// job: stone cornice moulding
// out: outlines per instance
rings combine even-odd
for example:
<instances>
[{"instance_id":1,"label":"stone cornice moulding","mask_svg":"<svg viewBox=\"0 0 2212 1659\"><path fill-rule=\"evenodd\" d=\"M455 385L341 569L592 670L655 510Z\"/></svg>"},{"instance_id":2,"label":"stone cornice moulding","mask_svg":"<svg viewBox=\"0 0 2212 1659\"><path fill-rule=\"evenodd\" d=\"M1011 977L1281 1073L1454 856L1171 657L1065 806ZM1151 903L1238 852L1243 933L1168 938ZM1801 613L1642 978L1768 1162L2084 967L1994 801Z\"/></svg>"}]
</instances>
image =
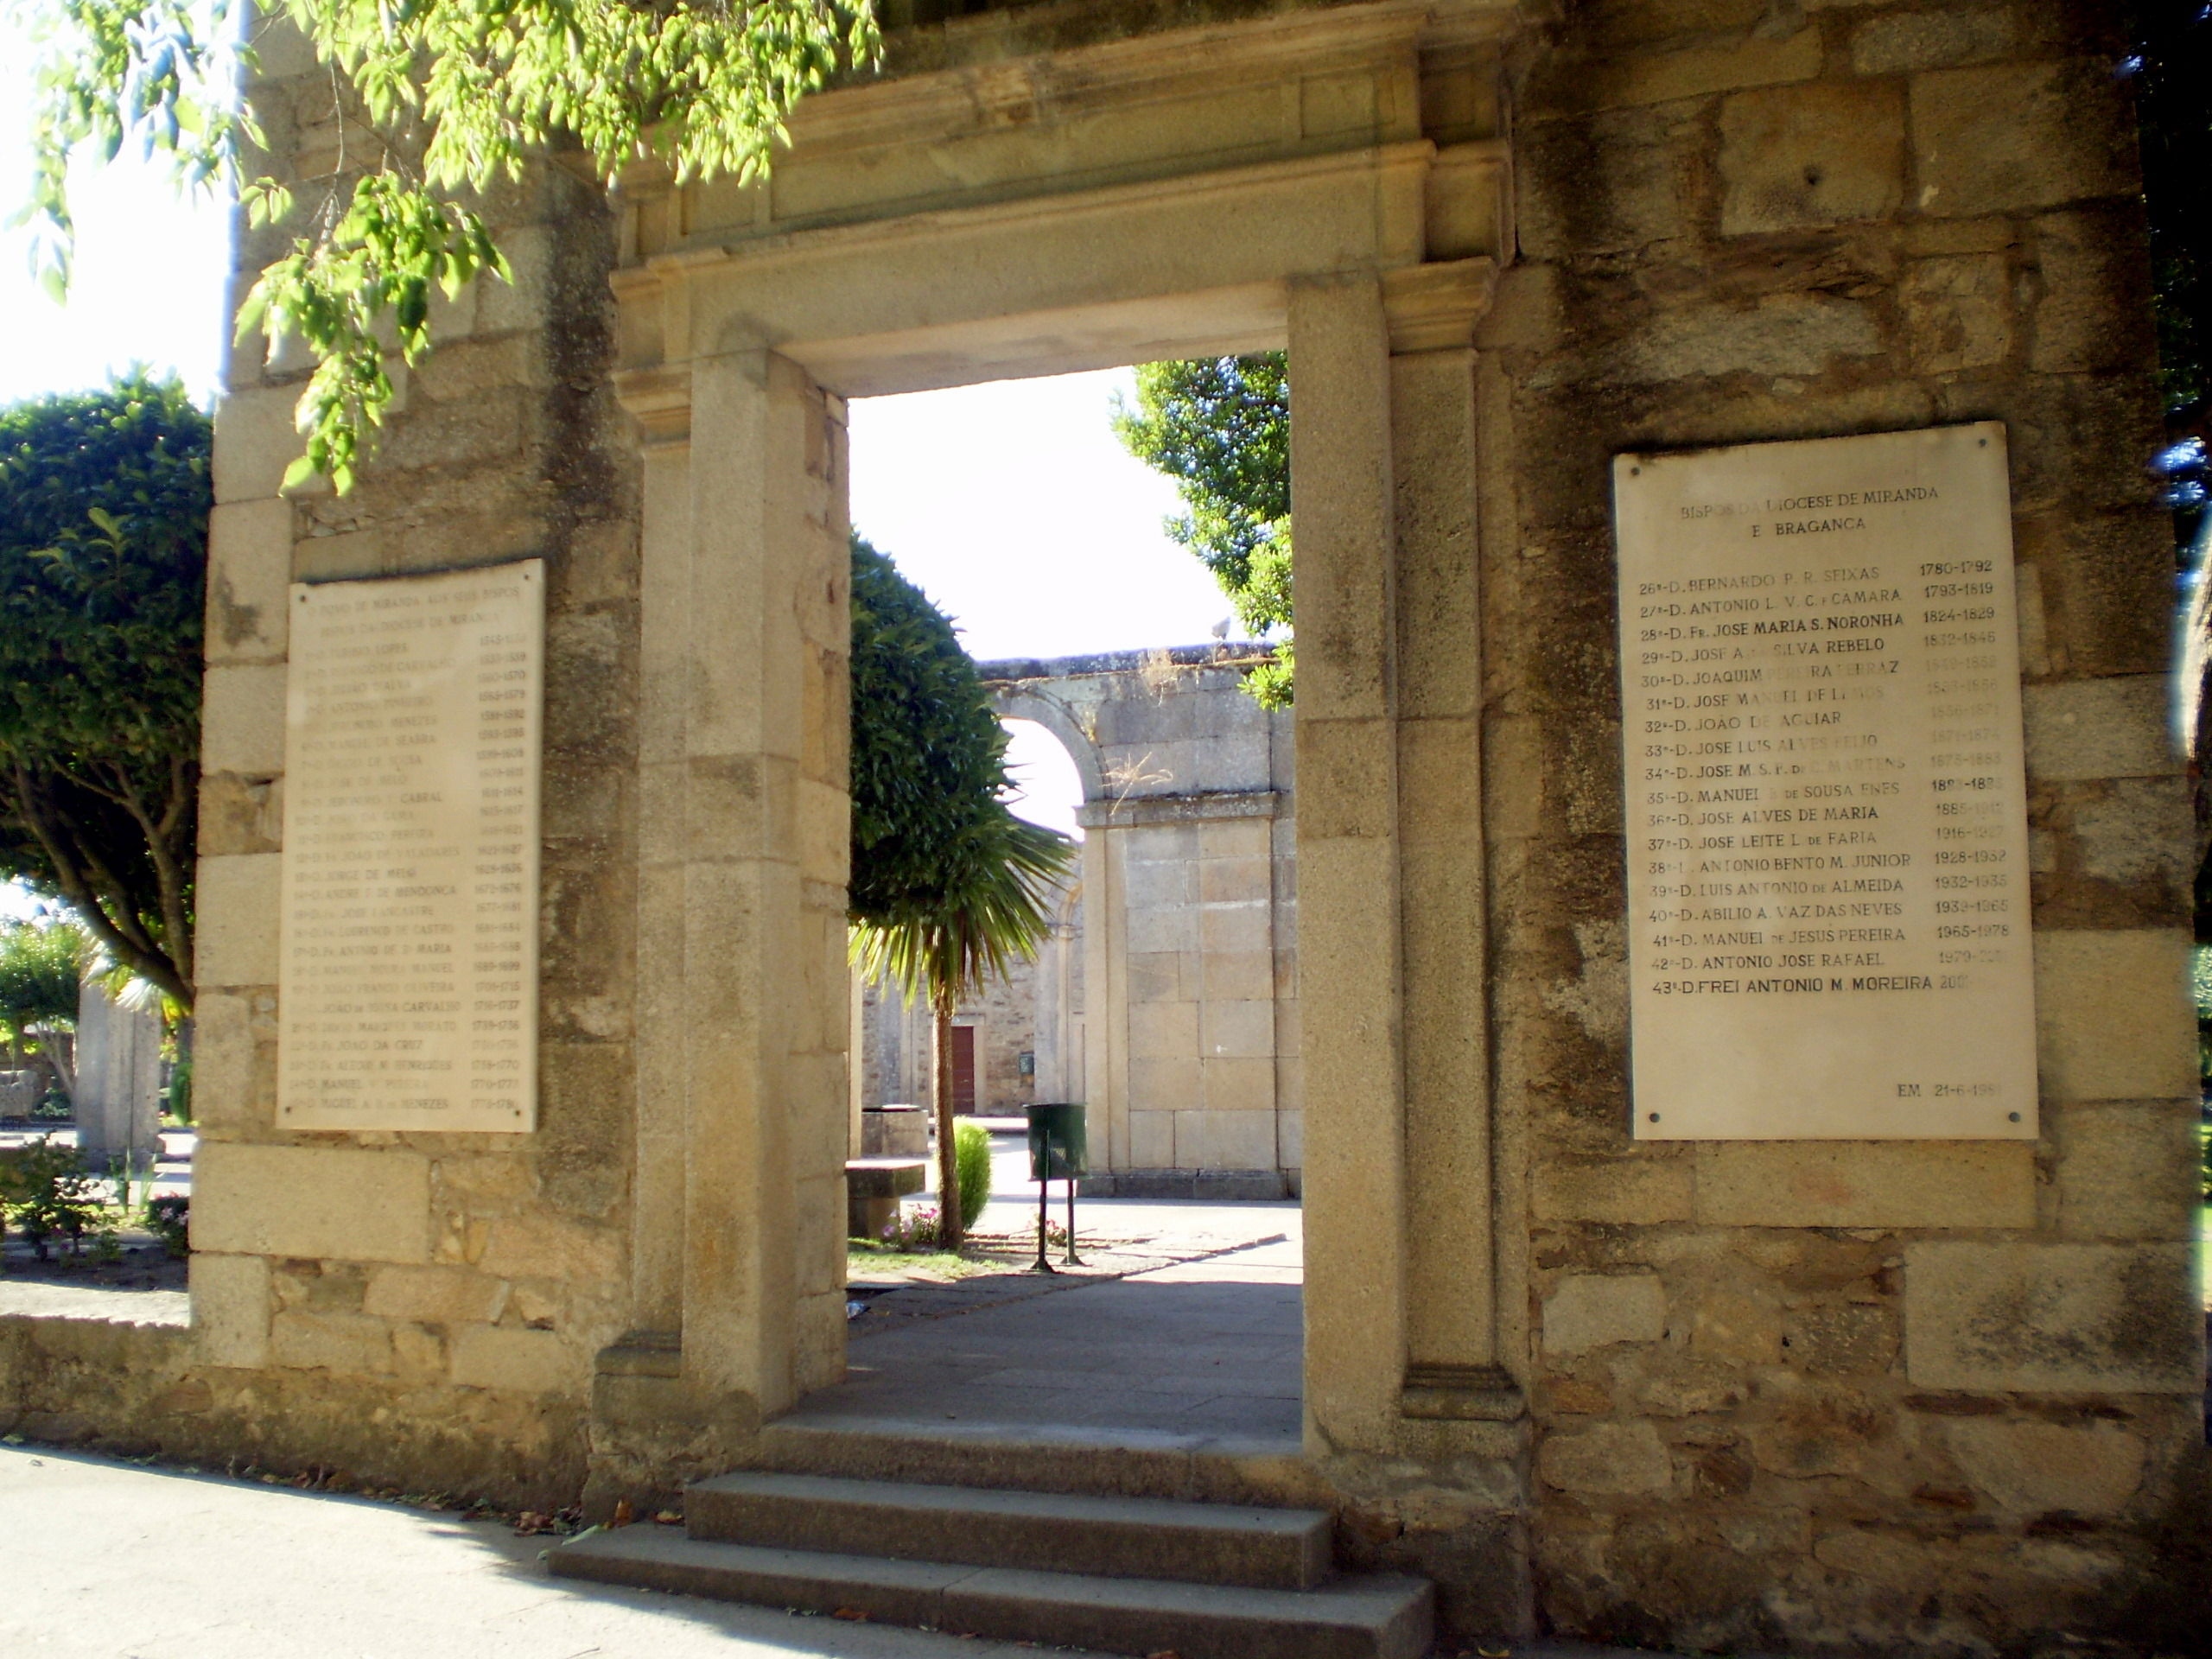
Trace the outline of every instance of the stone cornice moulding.
<instances>
[{"instance_id":1,"label":"stone cornice moulding","mask_svg":"<svg viewBox=\"0 0 2212 1659\"><path fill-rule=\"evenodd\" d=\"M1282 183L1319 182L1339 175L1365 173L1381 175L1433 167L1440 148L1428 139L1413 139L1204 170L1179 172L1152 179L1046 191L1007 200L924 210L848 222L722 233L721 241L658 253L611 274L619 298L671 276L696 276L734 263L804 258L841 251L856 251L951 231L1039 222L1146 203Z\"/></svg>"},{"instance_id":2,"label":"stone cornice moulding","mask_svg":"<svg viewBox=\"0 0 2212 1659\"><path fill-rule=\"evenodd\" d=\"M650 449L684 446L690 442L692 410L692 374L688 362L672 366L658 366L617 371L612 378L615 397L642 429L644 446Z\"/></svg>"},{"instance_id":3,"label":"stone cornice moulding","mask_svg":"<svg viewBox=\"0 0 2212 1659\"><path fill-rule=\"evenodd\" d=\"M1474 329L1495 298L1498 264L1488 257L1404 267L1384 272L1382 280L1383 303L1393 355L1471 346Z\"/></svg>"},{"instance_id":4,"label":"stone cornice moulding","mask_svg":"<svg viewBox=\"0 0 2212 1659\"><path fill-rule=\"evenodd\" d=\"M1037 111L1077 112L1098 106L1128 106L1190 95L1221 82L1226 70L1239 82L1354 69L1411 67L1423 49L1503 47L1517 29L1517 10L1497 0L1439 6L1431 0L1382 0L1382 3L1208 24L1060 49L1045 42L983 60L842 85L800 103L790 123L793 146L824 149L914 139L1027 122Z\"/></svg>"},{"instance_id":5,"label":"stone cornice moulding","mask_svg":"<svg viewBox=\"0 0 2212 1659\"><path fill-rule=\"evenodd\" d=\"M1224 67L1233 66L1245 79L1255 69L1275 69L1281 77L1354 67L1404 67L1425 53L1501 54L1523 28L1516 0L1484 0L1440 4L1433 0L1382 0L1382 3L1211 24L1064 48L1043 41L986 60L836 86L800 100L789 122L791 151L828 155L874 143L921 142L1022 123L1038 108L1077 113L1093 105L1135 105L1185 95L1220 81ZM671 194L677 188L659 160L642 157L621 168L616 179L624 192L641 198ZM999 12L957 22L985 24L1020 14ZM976 117L995 111L1003 118L978 126Z\"/></svg>"},{"instance_id":6,"label":"stone cornice moulding","mask_svg":"<svg viewBox=\"0 0 2212 1659\"><path fill-rule=\"evenodd\" d=\"M1236 16L1199 21L1185 26L1081 38L1083 24L1109 21L1112 8L1090 0L1059 0L959 17L892 31L885 40L890 77L905 80L945 74L982 65L1052 54L1071 57L1104 48L1210 35L1239 33L1250 37L1264 28L1289 34L1306 29L1344 29L1347 17L1403 18L1411 23L1423 50L1504 42L1524 32L1531 19L1526 0L1391 0L1370 5L1313 4L1263 17ZM925 49L931 43L942 48L931 58Z\"/></svg>"}]
</instances>

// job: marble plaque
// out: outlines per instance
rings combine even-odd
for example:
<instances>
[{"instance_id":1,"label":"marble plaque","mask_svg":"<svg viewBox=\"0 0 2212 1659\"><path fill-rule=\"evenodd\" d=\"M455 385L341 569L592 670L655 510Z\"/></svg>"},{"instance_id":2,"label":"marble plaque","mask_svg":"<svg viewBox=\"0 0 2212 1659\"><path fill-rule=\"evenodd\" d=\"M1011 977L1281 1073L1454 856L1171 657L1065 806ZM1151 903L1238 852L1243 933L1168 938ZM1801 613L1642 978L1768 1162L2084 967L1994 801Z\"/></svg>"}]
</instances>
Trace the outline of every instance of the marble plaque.
<instances>
[{"instance_id":1,"label":"marble plaque","mask_svg":"<svg viewBox=\"0 0 2212 1659\"><path fill-rule=\"evenodd\" d=\"M1989 423L1910 432L1618 457L1615 468L1624 746L1633 1119L1641 1139L2031 1138L2037 1132L2037 1078L2018 653L2004 427Z\"/></svg>"},{"instance_id":2,"label":"marble plaque","mask_svg":"<svg viewBox=\"0 0 2212 1659\"><path fill-rule=\"evenodd\" d=\"M291 587L280 971L279 1124L316 1129L525 1131L535 1128L540 750L544 582L542 560L451 574Z\"/></svg>"}]
</instances>

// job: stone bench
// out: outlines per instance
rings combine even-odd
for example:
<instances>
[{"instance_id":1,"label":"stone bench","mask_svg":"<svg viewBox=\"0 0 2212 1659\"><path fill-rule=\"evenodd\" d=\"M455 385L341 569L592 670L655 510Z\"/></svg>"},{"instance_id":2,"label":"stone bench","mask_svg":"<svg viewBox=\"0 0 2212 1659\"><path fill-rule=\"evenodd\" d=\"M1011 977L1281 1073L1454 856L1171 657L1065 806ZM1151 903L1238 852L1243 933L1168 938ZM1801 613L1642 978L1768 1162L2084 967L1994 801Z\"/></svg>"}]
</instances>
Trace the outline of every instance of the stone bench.
<instances>
[{"instance_id":1,"label":"stone bench","mask_svg":"<svg viewBox=\"0 0 2212 1659\"><path fill-rule=\"evenodd\" d=\"M927 1109L912 1104L890 1104L862 1109L861 1156L865 1159L920 1159L928 1155L930 1135Z\"/></svg>"},{"instance_id":2,"label":"stone bench","mask_svg":"<svg viewBox=\"0 0 2212 1659\"><path fill-rule=\"evenodd\" d=\"M900 1198L920 1191L926 1184L926 1164L922 1159L863 1158L847 1161L845 1167L848 1204L848 1236L878 1239L897 1221Z\"/></svg>"}]
</instances>

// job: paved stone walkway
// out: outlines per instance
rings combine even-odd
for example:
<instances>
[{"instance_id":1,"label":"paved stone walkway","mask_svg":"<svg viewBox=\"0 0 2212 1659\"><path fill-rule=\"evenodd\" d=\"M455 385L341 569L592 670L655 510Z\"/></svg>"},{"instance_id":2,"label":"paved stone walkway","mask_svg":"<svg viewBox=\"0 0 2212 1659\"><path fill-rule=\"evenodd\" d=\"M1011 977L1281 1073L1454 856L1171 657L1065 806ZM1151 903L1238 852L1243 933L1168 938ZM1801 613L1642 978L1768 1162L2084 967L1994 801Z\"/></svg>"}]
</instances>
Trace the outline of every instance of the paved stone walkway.
<instances>
[{"instance_id":1,"label":"paved stone walkway","mask_svg":"<svg viewBox=\"0 0 2212 1659\"><path fill-rule=\"evenodd\" d=\"M808 1398L802 1413L810 1421L888 1418L978 1424L1137 1430L1297 1441L1300 1428L1301 1249L1294 1205L1192 1205L1189 1210L1272 1211L1268 1224L1282 1243L1258 1243L1115 1280L1084 1283L938 1318L899 1319L898 1302L918 1293L895 1292L849 1326L849 1376L846 1383Z\"/></svg>"},{"instance_id":2,"label":"paved stone walkway","mask_svg":"<svg viewBox=\"0 0 2212 1659\"><path fill-rule=\"evenodd\" d=\"M12 1522L0 1547L0 1652L29 1659L745 1659L745 1656L817 1656L821 1659L1024 1659L1038 1649L550 1579L538 1558L547 1539L514 1536L507 1527L376 1501L292 1491L225 1478L190 1475L28 1446L0 1447L0 1514ZM1633 1655L1573 1645L1539 1644L1514 1649L1514 1659L1633 1659Z\"/></svg>"}]
</instances>

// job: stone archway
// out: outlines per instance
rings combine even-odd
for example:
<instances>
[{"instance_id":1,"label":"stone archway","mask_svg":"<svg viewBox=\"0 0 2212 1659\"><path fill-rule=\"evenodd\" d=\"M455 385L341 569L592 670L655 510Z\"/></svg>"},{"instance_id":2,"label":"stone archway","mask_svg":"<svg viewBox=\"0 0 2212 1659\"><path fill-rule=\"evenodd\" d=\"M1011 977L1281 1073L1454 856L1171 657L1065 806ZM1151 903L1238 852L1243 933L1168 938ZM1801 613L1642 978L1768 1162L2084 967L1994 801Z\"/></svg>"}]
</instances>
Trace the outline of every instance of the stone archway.
<instances>
[{"instance_id":1,"label":"stone archway","mask_svg":"<svg viewBox=\"0 0 2212 1659\"><path fill-rule=\"evenodd\" d=\"M1276 1198L1299 1192L1304 1120L1296 967L1295 819L1292 806L1294 723L1287 711L1269 715L1246 696L1234 648L1187 646L1043 661L996 661L982 665L1001 714L1038 720L1072 750L1084 783L1086 1035L1096 1189L1119 1196Z\"/></svg>"},{"instance_id":2,"label":"stone archway","mask_svg":"<svg viewBox=\"0 0 2212 1659\"><path fill-rule=\"evenodd\" d=\"M686 1261L651 1317L681 1327L683 1375L779 1409L835 1359L835 1306L772 1289L828 1246L801 1195L835 1178L829 1145L788 1139L765 1117L702 1116L734 1075L760 1079L738 1094L785 1111L809 1060L778 1052L782 1026L710 1038L716 1003L772 1006L791 982L747 937L685 925L681 893L735 879L760 912L812 939L835 920L814 842L808 689L835 671L836 626L812 596L834 588L843 532L843 397L1287 344L1295 386L1293 445L1301 582L1300 899L1310 948L1305 962L1307 1440L1315 1452L1389 1455L1408 1416L1456 1418L1471 1452L1513 1456L1511 1444L1465 1420L1519 1414L1499 1360L1492 1245L1482 996L1460 974L1406 978L1408 958L1482 953L1479 823L1461 808L1478 779L1478 677L1460 619L1472 616L1476 382L1469 340L1508 245L1496 89L1503 10L1387 4L1137 39L836 93L810 104L769 187L637 193L630 254L615 278L625 352L616 390L645 429L645 605L646 721L664 733L665 810L703 826L733 770L756 773L787 809L734 816L655 865L669 909L640 929L640 975L683 988L639 1035L669 1068L669 1129L649 1142L696 1198L689 1229L716 1230L764 1268L741 1289L672 1248L674 1215L639 1214L637 1258ZM1396 664L1452 656L1457 671L1425 683L1419 743L1407 741ZM1424 1205L1446 1245L1426 1267L1408 1231L1409 1198ZM1047 162L1020 134L1040 119L1065 141ZM1419 1304L1408 1294L1431 1273L1449 1277L1452 1293ZM1090 89L1064 107L1058 78L1081 65ZM1406 1156L1422 1137L1451 1146L1442 1165ZM1445 1039L1409 1052L1409 1024ZM1405 881L1439 883L1401 910Z\"/></svg>"}]
</instances>

